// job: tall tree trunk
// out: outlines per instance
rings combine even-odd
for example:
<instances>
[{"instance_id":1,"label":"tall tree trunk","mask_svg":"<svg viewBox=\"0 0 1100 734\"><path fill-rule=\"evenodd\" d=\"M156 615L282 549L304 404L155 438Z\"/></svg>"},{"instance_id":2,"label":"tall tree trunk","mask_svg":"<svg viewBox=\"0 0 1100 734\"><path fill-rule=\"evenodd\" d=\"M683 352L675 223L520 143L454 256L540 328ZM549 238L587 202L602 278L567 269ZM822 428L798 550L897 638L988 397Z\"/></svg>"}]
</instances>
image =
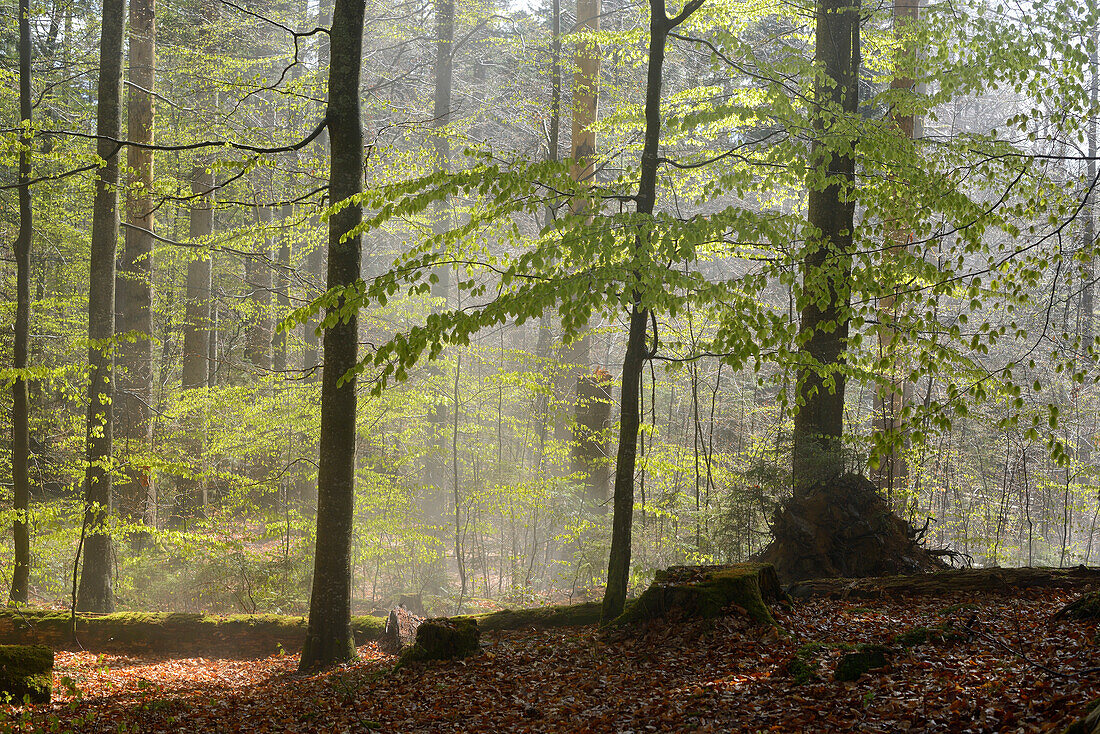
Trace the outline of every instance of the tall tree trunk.
<instances>
[{"instance_id":1,"label":"tall tree trunk","mask_svg":"<svg viewBox=\"0 0 1100 734\"><path fill-rule=\"evenodd\" d=\"M185 319L182 362L182 389L186 391L207 389L210 373L212 278L212 254L197 252L188 264L186 288ZM214 224L213 194L215 186L214 175L203 160L192 168L191 189L193 198L190 205L189 238L192 243L208 241L213 234ZM175 526L201 516L207 501L205 479L185 478L179 482L176 503L172 519ZM191 455L196 458L202 454L202 431L189 431L188 439Z\"/></svg>"},{"instance_id":2,"label":"tall tree trunk","mask_svg":"<svg viewBox=\"0 0 1100 734\"><path fill-rule=\"evenodd\" d=\"M599 45L590 40L585 40L577 43L574 53L577 68L573 81L573 100L570 163L570 173L574 181L590 186L595 173L596 149L597 142L595 129L598 113L600 70ZM595 500L607 495L606 483L598 487L599 479L585 459L600 450L598 446L584 444L596 438L580 429L584 416L583 380L593 378L588 375L591 362L591 335L587 330L566 349L566 362L570 365L568 389L573 395L574 427L571 444L571 470L583 476L587 496ZM600 30L601 0L576 0L577 30L596 32ZM573 206L575 212L580 205L578 200Z\"/></svg>"},{"instance_id":3,"label":"tall tree trunk","mask_svg":"<svg viewBox=\"0 0 1100 734\"><path fill-rule=\"evenodd\" d=\"M446 171L450 163L449 142L443 129L450 119L453 77L454 0L435 0L436 24L436 57L434 71L433 137L434 166L437 171ZM428 489L425 494L425 513L429 523L440 527L444 517L448 494L446 485L448 481L446 468L447 434L450 424L446 401L441 389L430 411L428 423L432 432L429 450L425 460L423 482ZM436 281L431 287L431 295L442 302L437 308L446 309L450 293L450 266L444 265L433 270ZM437 202L433 209L433 233L440 234L447 231L450 224L449 201L444 199ZM442 371L436 364L429 364L428 370L437 384L441 384Z\"/></svg>"},{"instance_id":4,"label":"tall tree trunk","mask_svg":"<svg viewBox=\"0 0 1100 734\"><path fill-rule=\"evenodd\" d=\"M909 389L905 374L904 356L899 351L897 330L895 326L897 298L895 293L879 299L878 306L880 326L877 330L881 359L892 354L894 365L889 388L875 394L874 422L876 430L895 433L900 441L903 428L901 419ZM895 489L904 489L907 484L908 470L903 445L894 445L890 452L882 457L872 476L877 486L891 499ZM920 0L894 0L893 19L895 32L900 35L904 34L908 25L918 20ZM889 256L896 259L908 249L911 233L907 227L895 225L888 232L890 241ZM893 119L901 135L911 139L915 138L919 122L912 114L894 115ZM911 90L915 83L913 79L896 74L891 83L892 89ZM900 53L907 54L913 50L904 44ZM899 190L897 196L904 196L903 190Z\"/></svg>"},{"instance_id":5,"label":"tall tree trunk","mask_svg":"<svg viewBox=\"0 0 1100 734\"><path fill-rule=\"evenodd\" d=\"M80 611L113 612L112 566L113 544L107 528L112 501L113 408L114 390L112 353L110 344L114 336L115 258L118 230L118 146L108 139L118 139L120 132L120 89L125 0L104 0L101 31L97 113L97 153L105 163L96 176L91 237L88 328L90 373L87 421L87 465L84 483L85 520L86 532L77 606Z\"/></svg>"},{"instance_id":6,"label":"tall tree trunk","mask_svg":"<svg viewBox=\"0 0 1100 734\"><path fill-rule=\"evenodd\" d=\"M315 318L307 321L303 326L304 353L302 367L307 373L307 379L314 382L321 381L321 373L319 343L317 332L320 323L319 319ZM324 247L315 247L308 252L306 259L306 269L312 281L321 282L324 268ZM330 69L330 46L328 34L319 34L318 59L319 72L327 74ZM332 0L319 0L317 27L330 27L332 22ZM318 136L316 149L322 158L327 158L329 151L328 130ZM314 217L315 229L320 228L320 217Z\"/></svg>"},{"instance_id":7,"label":"tall tree trunk","mask_svg":"<svg viewBox=\"0 0 1100 734\"><path fill-rule=\"evenodd\" d=\"M1095 214L1094 209L1098 146L1097 117L1095 113L1089 116L1087 128L1087 140L1088 152L1086 184L1088 188L1084 209L1084 221L1082 231L1082 246L1088 254L1082 267L1083 288L1081 299L1081 342L1083 350L1090 349L1094 339L1094 280ZM1092 111L1097 109L1100 80L1100 63L1097 46L1100 41L1100 34L1095 27L1090 33L1092 43L1090 48L1089 67L1090 100ZM1087 464L1091 459L1092 445L1090 435L1090 430L1078 439L1078 460Z\"/></svg>"},{"instance_id":8,"label":"tall tree trunk","mask_svg":"<svg viewBox=\"0 0 1100 734\"><path fill-rule=\"evenodd\" d=\"M640 419L640 397L642 370L647 357L645 343L650 314L643 304L644 283L637 278L631 285L633 297L626 350L623 366L619 440L616 463L613 505L612 535L606 589L601 612L602 621L608 622L621 614L624 608L628 586L631 552L631 535L634 505L634 480ZM656 183L661 126L661 113L660 109L663 67L668 34L703 5L703 0L690 0L675 18L667 17L664 0L650 0L650 34L646 91L644 144L641 159L639 186L636 198L638 214L653 215L656 199ZM634 245L635 256L647 249L644 239L650 235L646 228L639 228Z\"/></svg>"},{"instance_id":9,"label":"tall tree trunk","mask_svg":"<svg viewBox=\"0 0 1100 734\"><path fill-rule=\"evenodd\" d=\"M30 182L33 139L31 128L32 101L31 96L31 49L29 0L19 0L18 10L19 44L19 94L20 120L23 131L19 156L19 187L18 191L19 227L14 249L17 270L15 335L12 366L18 371L28 366L30 307L31 250L33 229ZM14 565L9 598L14 602L26 603L28 599L30 565L29 512L30 487L29 476L29 412L28 383L22 376L13 380L12 436L12 470L15 518L13 523Z\"/></svg>"},{"instance_id":10,"label":"tall tree trunk","mask_svg":"<svg viewBox=\"0 0 1100 734\"><path fill-rule=\"evenodd\" d=\"M127 227L124 234L124 252L117 278L116 307L116 331L121 334L134 332L136 339L123 339L119 345L116 430L128 460L117 490L119 514L130 521L152 526L156 524L155 491L146 458L152 440L152 312L153 238L150 233L154 230L152 188L154 165L152 150L132 145L127 150L127 166L133 171L127 196ZM128 140L151 145L154 139L155 33L155 0L130 0L129 21L129 71L127 129ZM140 547L142 534L134 537L134 544Z\"/></svg>"},{"instance_id":11,"label":"tall tree trunk","mask_svg":"<svg viewBox=\"0 0 1100 734\"><path fill-rule=\"evenodd\" d=\"M300 670L309 670L357 658L350 623L351 599L351 546L354 511L354 478L356 435L356 378L345 374L357 364L358 318L353 314L325 331L318 480L317 541L307 637L301 657ZM362 0L336 0L331 35L331 63L327 120L331 142L329 194L335 204L362 191L363 138L359 90L364 12ZM362 220L361 208L353 204L330 217L328 287L333 288L353 284L360 277L360 235L347 236Z\"/></svg>"},{"instance_id":12,"label":"tall tree trunk","mask_svg":"<svg viewBox=\"0 0 1100 734\"><path fill-rule=\"evenodd\" d=\"M817 481L840 474L844 468L842 443L845 378L842 359L849 332L850 288L854 217L854 157L825 140L826 129L835 128L838 115L855 114L858 108L859 0L817 0L815 61L820 70L815 90L815 133L808 175L808 216L798 339L801 357L796 388L798 411L793 418L792 481L796 493L804 491Z\"/></svg>"}]
</instances>

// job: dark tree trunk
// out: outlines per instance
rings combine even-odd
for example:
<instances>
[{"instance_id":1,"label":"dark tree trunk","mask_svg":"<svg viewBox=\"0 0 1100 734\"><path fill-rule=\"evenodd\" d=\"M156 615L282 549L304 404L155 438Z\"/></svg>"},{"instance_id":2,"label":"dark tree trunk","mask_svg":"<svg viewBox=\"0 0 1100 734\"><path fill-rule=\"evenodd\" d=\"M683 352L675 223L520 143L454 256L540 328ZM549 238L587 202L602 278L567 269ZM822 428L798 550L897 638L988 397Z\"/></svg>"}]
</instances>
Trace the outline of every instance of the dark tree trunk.
<instances>
[{"instance_id":1,"label":"dark tree trunk","mask_svg":"<svg viewBox=\"0 0 1100 734\"><path fill-rule=\"evenodd\" d=\"M335 664L357 657L350 624L351 590L351 548L354 502L354 475L356 436L356 378L344 376L357 364L358 322L356 315L340 320L324 332L324 371L322 383L321 427L318 472L317 542L307 637L299 669L308 670ZM364 5L360 0L336 0L331 35L332 62L329 78L328 124L331 143L330 196L338 203L362 191L363 138L359 91ZM360 235L344 237L361 223L361 208L355 204L330 217L328 281L329 289L353 284L360 276Z\"/></svg>"},{"instance_id":2,"label":"dark tree trunk","mask_svg":"<svg viewBox=\"0 0 1100 734\"><path fill-rule=\"evenodd\" d=\"M32 135L30 130L32 109L31 90L31 49L29 0L20 0L18 8L19 40L19 93L20 119L24 130L19 155L19 227L14 249L17 273L15 334L12 366L18 370L27 368L30 315L30 299L31 251L33 228L30 184ZM30 560L29 519L29 407L27 380L17 376L12 385L13 397L12 420L13 439L12 448L12 470L15 518L13 523L14 561L10 598L13 602L26 603L28 599Z\"/></svg>"},{"instance_id":3,"label":"dark tree trunk","mask_svg":"<svg viewBox=\"0 0 1100 734\"><path fill-rule=\"evenodd\" d=\"M97 114L97 153L105 162L95 180L90 256L89 312L88 317L90 375L87 422L87 466L84 484L86 538L83 544L83 557L77 605L80 611L113 612L112 566L113 544L107 526L112 500L111 463L112 459L114 383L110 343L114 335L115 258L118 229L118 146L108 141L120 136L120 89L125 0L104 0L101 32Z\"/></svg>"},{"instance_id":4,"label":"dark tree trunk","mask_svg":"<svg viewBox=\"0 0 1100 734\"><path fill-rule=\"evenodd\" d=\"M119 514L128 520L152 526L156 523L155 489L145 459L152 440L152 280L153 238L150 233L154 230L152 189L154 163L152 150L131 145L127 150L127 165L133 171L127 196L127 227L124 234L124 251L117 279L115 330L121 334L133 332L137 338L122 340L119 346L116 406L116 430L127 459L117 490ZM129 72L127 126L127 139L141 143L153 143L154 119L153 96L155 81L155 0L130 0L129 27ZM134 537L135 545L141 545L141 534Z\"/></svg>"},{"instance_id":5,"label":"dark tree trunk","mask_svg":"<svg viewBox=\"0 0 1100 734\"><path fill-rule=\"evenodd\" d=\"M642 290L646 285L636 280L631 286L634 299L623 366L619 441L615 470L613 524L607 583L601 615L602 622L608 622L623 613L629 577L634 496L633 490L640 419L640 397L642 370L647 357L645 343L650 313L643 305ZM661 126L660 108L663 66L668 34L701 6L704 0L690 0L676 18L668 18L664 0L650 0L651 19L645 109L645 130L638 191L636 198L638 214L653 214L656 200L656 182ZM642 227L635 241L635 253L642 252L644 245L642 239L650 234Z\"/></svg>"},{"instance_id":6,"label":"dark tree trunk","mask_svg":"<svg viewBox=\"0 0 1100 734\"><path fill-rule=\"evenodd\" d=\"M843 355L849 333L850 287L854 216L854 159L850 152L841 151L823 140L826 129L833 127L838 114L853 114L858 110L859 0L818 0L815 59L825 77L819 80L815 92L815 129L818 133L812 147L808 182L808 205L807 250L802 269L804 290L800 299L799 345L802 357L795 391L799 407L793 421L792 478L796 494L819 481L838 476L844 471L842 442L845 383Z\"/></svg>"}]
</instances>

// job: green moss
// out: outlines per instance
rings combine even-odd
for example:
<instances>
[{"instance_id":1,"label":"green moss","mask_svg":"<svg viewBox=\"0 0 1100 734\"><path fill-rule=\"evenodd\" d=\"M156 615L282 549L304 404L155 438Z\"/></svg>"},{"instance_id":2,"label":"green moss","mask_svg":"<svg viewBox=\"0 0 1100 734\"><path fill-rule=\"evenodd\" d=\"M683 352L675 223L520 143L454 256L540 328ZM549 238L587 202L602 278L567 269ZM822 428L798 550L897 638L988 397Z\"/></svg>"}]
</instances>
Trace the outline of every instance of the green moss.
<instances>
[{"instance_id":1,"label":"green moss","mask_svg":"<svg viewBox=\"0 0 1100 734\"><path fill-rule=\"evenodd\" d=\"M490 631L533 627L548 628L581 626L598 623L601 612L601 604L594 602L572 605L565 605L513 610L508 610L469 616L477 621L481 629Z\"/></svg>"},{"instance_id":2,"label":"green moss","mask_svg":"<svg viewBox=\"0 0 1100 734\"><path fill-rule=\"evenodd\" d=\"M479 631L478 622L471 617L425 619L417 628L415 643L402 652L399 662L399 667L412 662L460 658L476 653L479 648Z\"/></svg>"},{"instance_id":3,"label":"green moss","mask_svg":"<svg viewBox=\"0 0 1100 734\"><path fill-rule=\"evenodd\" d=\"M847 653L839 660L834 676L836 681L854 681L871 670L883 667L887 664L887 655L894 651L890 647L882 645L862 644L857 646L855 651Z\"/></svg>"},{"instance_id":4,"label":"green moss","mask_svg":"<svg viewBox=\"0 0 1100 734\"><path fill-rule=\"evenodd\" d=\"M385 619L372 616L356 616L351 618L352 628L357 644L361 644L366 641L376 639L380 637L384 631L385 627Z\"/></svg>"},{"instance_id":5,"label":"green moss","mask_svg":"<svg viewBox=\"0 0 1100 734\"><path fill-rule=\"evenodd\" d=\"M32 703L49 703L52 692L52 672L54 661L54 652L44 645L0 645L0 695L10 696L11 702L19 703L27 696Z\"/></svg>"},{"instance_id":6,"label":"green moss","mask_svg":"<svg viewBox=\"0 0 1100 734\"><path fill-rule=\"evenodd\" d=\"M731 606L740 606L755 623L775 626L775 621L764 599L766 593L769 597L781 596L773 567L755 564L738 564L733 566L671 569L657 574L655 580L638 599L633 602L613 624L619 626L663 616L676 609L687 616L709 618L720 616L728 612ZM761 578L769 580L767 589L761 589Z\"/></svg>"}]
</instances>

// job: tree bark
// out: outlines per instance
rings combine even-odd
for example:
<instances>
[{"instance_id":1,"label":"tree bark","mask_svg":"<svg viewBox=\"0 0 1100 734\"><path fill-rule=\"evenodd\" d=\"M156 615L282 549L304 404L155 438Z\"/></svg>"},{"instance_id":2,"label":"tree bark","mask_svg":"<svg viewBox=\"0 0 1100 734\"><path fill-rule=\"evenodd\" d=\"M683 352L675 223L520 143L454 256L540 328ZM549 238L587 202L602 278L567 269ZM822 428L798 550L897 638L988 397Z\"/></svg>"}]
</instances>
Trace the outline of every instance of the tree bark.
<instances>
[{"instance_id":1,"label":"tree bark","mask_svg":"<svg viewBox=\"0 0 1100 734\"><path fill-rule=\"evenodd\" d=\"M839 114L855 114L858 108L859 0L817 0L815 64L822 69L815 88L815 132L808 176L808 202L807 251L802 268L803 279L798 337L801 355L796 388L797 412L794 417L792 460L792 482L796 493L802 492L815 482L840 475L844 469L842 443L845 382L843 355L849 333L850 287L854 216L854 159L851 152L826 141L826 134L832 135Z\"/></svg>"},{"instance_id":2,"label":"tree bark","mask_svg":"<svg viewBox=\"0 0 1100 734\"><path fill-rule=\"evenodd\" d=\"M623 364L619 443L617 453L613 505L613 523L607 583L600 619L606 624L623 613L627 593L631 553L631 537L634 503L633 492L640 418L640 397L642 370L647 358L645 340L650 314L643 304L642 289L646 286L637 276L630 286L633 298L626 351ZM656 182L661 126L660 108L663 67L668 34L701 6L704 0L690 0L676 18L668 18L664 0L650 0L650 32L645 110L645 129L638 190L636 197L637 212L642 215L653 215L656 199ZM634 243L634 256L642 252L651 233L648 227L640 227Z\"/></svg>"},{"instance_id":3,"label":"tree bark","mask_svg":"<svg viewBox=\"0 0 1100 734\"><path fill-rule=\"evenodd\" d=\"M255 370L265 373L271 370L271 359L273 330L271 315L272 276L270 260L272 243L269 233L272 218L271 208L257 204L254 208L254 218L261 232L259 252L245 257L245 283L248 290L248 307L246 336L245 359ZM258 201L264 194L266 186L255 193Z\"/></svg>"},{"instance_id":4,"label":"tree bark","mask_svg":"<svg viewBox=\"0 0 1100 734\"><path fill-rule=\"evenodd\" d=\"M154 167L153 150L131 145L127 150L127 165L133 171L127 195L127 227L124 234L124 250L116 285L115 328L119 334L134 333L135 339L122 339L118 349L118 384L116 400L116 432L125 449L127 460L117 491L120 515L130 521L152 526L156 524L155 488L145 458L152 441L152 317L153 233L154 227L152 189ZM129 72L127 124L127 139L140 143L154 143L155 31L155 0L130 0L129 19ZM132 540L140 547L139 535Z\"/></svg>"},{"instance_id":5,"label":"tree bark","mask_svg":"<svg viewBox=\"0 0 1100 734\"><path fill-rule=\"evenodd\" d=\"M118 230L118 147L109 140L120 136L120 89L125 0L104 0L101 31L97 113L97 153L105 163L96 176L91 237L88 329L90 374L87 421L87 465L84 483L85 521L86 528L77 606L79 611L113 612L112 564L113 546L107 525L112 503L113 408L114 388L111 343L114 334L115 259Z\"/></svg>"},{"instance_id":6,"label":"tree bark","mask_svg":"<svg viewBox=\"0 0 1100 734\"><path fill-rule=\"evenodd\" d=\"M20 121L23 129L18 164L19 186L18 190L19 226L14 249L16 264L16 311L13 367L18 371L27 367L29 349L31 251L33 232L33 216L30 185L33 138L31 128L32 103L31 94L31 49L29 0L19 0L18 10L19 44L19 93ZM30 566L29 509L30 490L29 473L29 406L28 383L23 377L16 377L12 385L13 398L12 419L13 440L12 447L12 470L15 518L13 523L14 565L9 597L12 602L26 603L28 599Z\"/></svg>"},{"instance_id":7,"label":"tree bark","mask_svg":"<svg viewBox=\"0 0 1100 734\"><path fill-rule=\"evenodd\" d=\"M454 0L436 0L436 57L434 71L433 136L434 166L437 171L447 171L450 161L449 142L443 129L450 118L453 81ZM430 447L425 458L423 483L427 489L424 499L426 521L433 526L442 526L448 500L446 463L447 435L451 423L446 401L441 390L430 410L428 424L431 430ZM431 295L442 303L432 309L447 308L450 291L450 266L445 265L432 269L436 280L431 287ZM443 198L434 205L432 213L433 232L438 235L447 231L450 223L449 201ZM441 383L442 370L432 362L427 368L436 383Z\"/></svg>"},{"instance_id":8,"label":"tree bark","mask_svg":"<svg viewBox=\"0 0 1100 734\"><path fill-rule=\"evenodd\" d=\"M346 374L357 364L358 322L356 314L338 320L324 332L324 352L318 482L317 541L307 637L301 657L300 670L310 670L357 658L351 628L351 546L354 511L354 478L356 435L356 378ZM363 138L359 94L364 8L362 0L336 0L331 35L332 62L329 78L328 124L331 143L330 195L334 203L342 201L362 191ZM352 284L360 277L360 236L347 234L361 223L362 215L359 205L350 205L330 218L328 284L331 289ZM338 303L327 315L334 315L343 305Z\"/></svg>"},{"instance_id":9,"label":"tree bark","mask_svg":"<svg viewBox=\"0 0 1100 734\"><path fill-rule=\"evenodd\" d=\"M899 353L897 330L895 326L897 295L891 294L878 300L879 323L878 333L880 359L892 354L894 362L894 373L891 377L889 388L875 394L875 428L880 431L889 431L899 435L903 429L901 418L909 392L909 386L903 375L905 366L903 354ZM894 490L907 486L908 468L902 446L895 445L889 453L881 457L879 465L871 474L876 486L892 499ZM906 26L918 20L920 0L894 0L893 19L895 33L905 33ZM911 233L907 227L893 226L888 232L890 241L889 256L896 258L908 249ZM892 116L901 135L910 139L915 139L919 121L911 114ZM891 83L892 89L911 90L915 80L896 74ZM898 190L897 197L904 197L904 190ZM902 46L902 54L912 50Z\"/></svg>"}]
</instances>

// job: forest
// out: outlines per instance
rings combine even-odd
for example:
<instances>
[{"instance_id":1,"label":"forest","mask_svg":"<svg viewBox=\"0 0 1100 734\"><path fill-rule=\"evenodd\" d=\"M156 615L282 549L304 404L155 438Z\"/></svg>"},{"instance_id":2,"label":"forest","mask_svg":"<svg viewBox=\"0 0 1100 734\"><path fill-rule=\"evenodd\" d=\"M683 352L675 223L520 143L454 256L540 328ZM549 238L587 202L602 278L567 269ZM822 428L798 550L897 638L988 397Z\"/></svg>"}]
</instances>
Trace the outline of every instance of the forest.
<instances>
[{"instance_id":1,"label":"forest","mask_svg":"<svg viewBox=\"0 0 1100 734\"><path fill-rule=\"evenodd\" d=\"M301 0L7 0L0 24L0 579L10 600L0 626L0 669L45 661L44 701L0 679L0 731L1100 731L1100 668L1094 667L1100 572L1100 341L1094 321L1100 82L1100 7L1091 0L683 0Z\"/></svg>"}]
</instances>

